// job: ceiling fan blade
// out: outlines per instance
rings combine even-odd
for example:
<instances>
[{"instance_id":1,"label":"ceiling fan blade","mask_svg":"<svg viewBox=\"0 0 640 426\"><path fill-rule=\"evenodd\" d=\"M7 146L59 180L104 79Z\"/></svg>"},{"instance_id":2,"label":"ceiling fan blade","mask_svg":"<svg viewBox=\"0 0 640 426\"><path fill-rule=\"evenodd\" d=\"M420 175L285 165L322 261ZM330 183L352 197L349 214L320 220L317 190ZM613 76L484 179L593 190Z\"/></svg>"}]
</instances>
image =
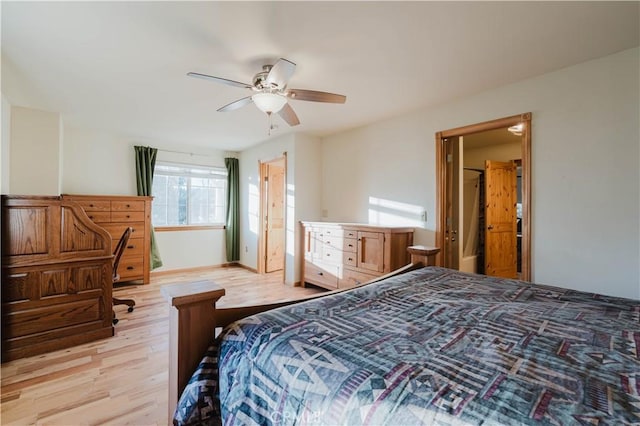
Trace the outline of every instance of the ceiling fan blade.
<instances>
[{"instance_id":1,"label":"ceiling fan blade","mask_svg":"<svg viewBox=\"0 0 640 426\"><path fill-rule=\"evenodd\" d=\"M290 126L295 126L300 124L300 122L296 114L291 106L287 103L283 106L283 107L278 113L284 120Z\"/></svg>"},{"instance_id":2,"label":"ceiling fan blade","mask_svg":"<svg viewBox=\"0 0 640 426\"><path fill-rule=\"evenodd\" d=\"M345 103L347 96L325 92L309 90L299 89L288 89L286 95L295 100L299 100L319 102L336 103Z\"/></svg>"},{"instance_id":3,"label":"ceiling fan blade","mask_svg":"<svg viewBox=\"0 0 640 426\"><path fill-rule=\"evenodd\" d=\"M266 79L266 83L275 85L280 89L284 88L293 74L296 68L296 64L281 57L276 64L272 67Z\"/></svg>"},{"instance_id":4,"label":"ceiling fan blade","mask_svg":"<svg viewBox=\"0 0 640 426\"><path fill-rule=\"evenodd\" d=\"M253 97L250 96L243 98L230 103L222 107L217 110L219 112L226 112L235 110L240 108L251 103L252 103L252 98Z\"/></svg>"},{"instance_id":5,"label":"ceiling fan blade","mask_svg":"<svg viewBox=\"0 0 640 426\"><path fill-rule=\"evenodd\" d=\"M248 84L218 77L198 73L190 72L186 74L191 77L201 78L202 79L209 80L233 86L251 89L254 87Z\"/></svg>"}]
</instances>

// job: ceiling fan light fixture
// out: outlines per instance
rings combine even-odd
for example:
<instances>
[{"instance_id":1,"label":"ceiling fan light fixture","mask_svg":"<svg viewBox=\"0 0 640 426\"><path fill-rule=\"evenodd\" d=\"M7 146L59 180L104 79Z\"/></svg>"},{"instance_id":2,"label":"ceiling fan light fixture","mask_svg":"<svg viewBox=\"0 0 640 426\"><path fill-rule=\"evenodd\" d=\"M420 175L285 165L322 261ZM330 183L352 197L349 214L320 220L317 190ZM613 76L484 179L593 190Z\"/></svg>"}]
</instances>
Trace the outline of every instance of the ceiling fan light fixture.
<instances>
[{"instance_id":1,"label":"ceiling fan light fixture","mask_svg":"<svg viewBox=\"0 0 640 426\"><path fill-rule=\"evenodd\" d=\"M286 98L278 94L265 92L266 93L259 93L255 94L251 97L256 106L262 111L266 113L274 113L280 111L284 106L287 102Z\"/></svg>"}]
</instances>

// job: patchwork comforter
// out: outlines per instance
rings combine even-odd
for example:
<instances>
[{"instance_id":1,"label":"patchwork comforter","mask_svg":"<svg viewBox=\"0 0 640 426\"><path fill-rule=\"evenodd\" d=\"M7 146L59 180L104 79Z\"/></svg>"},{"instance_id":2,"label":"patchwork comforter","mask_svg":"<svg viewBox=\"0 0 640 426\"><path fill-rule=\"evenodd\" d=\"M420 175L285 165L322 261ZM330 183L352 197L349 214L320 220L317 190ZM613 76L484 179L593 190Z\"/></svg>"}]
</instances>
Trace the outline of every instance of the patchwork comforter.
<instances>
[{"instance_id":1,"label":"patchwork comforter","mask_svg":"<svg viewBox=\"0 0 640 426\"><path fill-rule=\"evenodd\" d=\"M436 267L429 267L342 293L250 316L229 326L211 348L183 393L173 421L177 424L277 425L372 425L549 424L628 425L640 423L640 302L509 280L469 274Z\"/></svg>"}]
</instances>

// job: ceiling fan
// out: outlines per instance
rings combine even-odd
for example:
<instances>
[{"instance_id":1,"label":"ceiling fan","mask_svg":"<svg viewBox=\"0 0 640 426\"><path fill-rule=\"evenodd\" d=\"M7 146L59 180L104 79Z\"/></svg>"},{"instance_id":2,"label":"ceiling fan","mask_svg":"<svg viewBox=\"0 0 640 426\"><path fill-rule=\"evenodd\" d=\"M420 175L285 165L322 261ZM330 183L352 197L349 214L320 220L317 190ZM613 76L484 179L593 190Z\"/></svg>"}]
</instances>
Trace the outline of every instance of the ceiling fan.
<instances>
[{"instance_id":1,"label":"ceiling fan","mask_svg":"<svg viewBox=\"0 0 640 426\"><path fill-rule=\"evenodd\" d=\"M296 64L281 57L274 65L264 65L262 71L253 76L253 83L249 84L214 76L192 72L187 73L188 76L214 81L225 84L253 90L253 94L230 103L216 110L222 112L235 110L249 104L253 103L270 117L272 113L278 113L291 127L300 124L298 117L287 101L289 99L308 101L332 103L345 103L347 96L318 91L287 88L287 84L295 70Z\"/></svg>"}]
</instances>

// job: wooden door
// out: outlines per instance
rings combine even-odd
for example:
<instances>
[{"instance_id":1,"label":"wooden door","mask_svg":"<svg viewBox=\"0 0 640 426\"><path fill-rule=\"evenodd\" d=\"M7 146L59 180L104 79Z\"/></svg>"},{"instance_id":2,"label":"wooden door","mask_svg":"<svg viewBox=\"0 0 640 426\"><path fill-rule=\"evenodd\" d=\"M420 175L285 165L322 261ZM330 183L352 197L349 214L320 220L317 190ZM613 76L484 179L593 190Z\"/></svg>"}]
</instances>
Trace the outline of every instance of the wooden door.
<instances>
[{"instance_id":1,"label":"wooden door","mask_svg":"<svg viewBox=\"0 0 640 426\"><path fill-rule=\"evenodd\" d=\"M446 174L445 178L446 182L446 215L445 236L444 259L444 266L453 269L459 269L460 257L460 245L458 235L460 220L460 213L461 209L460 200L460 184L461 180L460 165L460 137L451 137L446 140Z\"/></svg>"},{"instance_id":2,"label":"wooden door","mask_svg":"<svg viewBox=\"0 0 640 426\"><path fill-rule=\"evenodd\" d=\"M285 214L284 207L285 185L284 178L285 174L283 166L275 164L267 164L266 177L266 196L265 241L266 248L265 259L265 271L266 273L284 269L284 264Z\"/></svg>"},{"instance_id":3,"label":"wooden door","mask_svg":"<svg viewBox=\"0 0 640 426\"><path fill-rule=\"evenodd\" d=\"M358 234L358 252L357 267L377 272L384 272L384 233L378 232L366 232L360 231Z\"/></svg>"},{"instance_id":4,"label":"wooden door","mask_svg":"<svg viewBox=\"0 0 640 426\"><path fill-rule=\"evenodd\" d=\"M512 162L501 162L486 160L485 165L485 275L510 278L517 278L517 237L516 214L517 192L517 177L516 164Z\"/></svg>"}]
</instances>

